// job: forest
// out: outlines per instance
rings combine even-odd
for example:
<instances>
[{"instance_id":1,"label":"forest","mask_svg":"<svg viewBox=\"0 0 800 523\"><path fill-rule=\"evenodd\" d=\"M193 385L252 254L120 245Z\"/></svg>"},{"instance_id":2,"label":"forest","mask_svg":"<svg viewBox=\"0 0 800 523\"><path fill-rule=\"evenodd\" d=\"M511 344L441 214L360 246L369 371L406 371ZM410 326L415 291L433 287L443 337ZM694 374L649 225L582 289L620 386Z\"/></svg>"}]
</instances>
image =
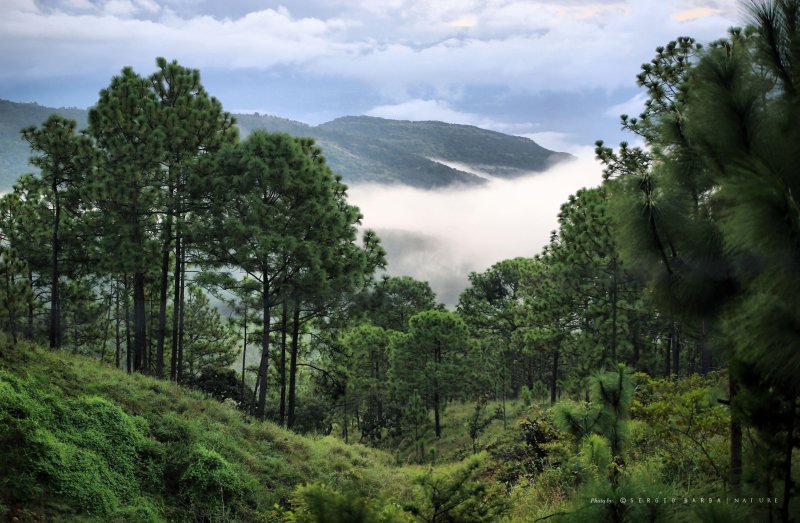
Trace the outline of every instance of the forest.
<instances>
[{"instance_id":1,"label":"forest","mask_svg":"<svg viewBox=\"0 0 800 523\"><path fill-rule=\"evenodd\" d=\"M563 203L548 245L532 257L503 260L472 275L455 308L441 305L427 282L386 274L386 257L377 233L360 227L362 216L313 139L256 130L241 140L235 119L202 85L199 71L159 57L149 77L125 67L100 93L81 132L75 121L56 115L21 131L37 173L21 175L0 202L0 517L8 521L375 522L459 523L557 521L798 521L798 448L800 444L800 119L800 0L747 3L749 24L707 44L683 36L660 47L635 80L648 97L642 114L619 118L632 141L612 148L598 140L595 153L604 170L602 185L580 190Z\"/></svg>"}]
</instances>

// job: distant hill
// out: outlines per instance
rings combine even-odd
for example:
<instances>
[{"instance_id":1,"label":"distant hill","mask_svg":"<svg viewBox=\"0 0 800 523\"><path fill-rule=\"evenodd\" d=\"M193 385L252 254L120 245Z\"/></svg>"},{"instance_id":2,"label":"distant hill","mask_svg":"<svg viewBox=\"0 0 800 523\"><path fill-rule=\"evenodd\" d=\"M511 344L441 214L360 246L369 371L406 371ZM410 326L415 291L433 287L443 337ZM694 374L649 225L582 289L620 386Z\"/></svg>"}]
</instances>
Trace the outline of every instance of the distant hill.
<instances>
[{"instance_id":1,"label":"distant hill","mask_svg":"<svg viewBox=\"0 0 800 523\"><path fill-rule=\"evenodd\" d=\"M243 137L258 129L313 137L322 149L332 169L350 183L403 184L421 188L433 188L459 184L481 184L486 180L472 172L477 171L500 177L509 178L543 170L557 162L571 157L567 154L551 151L540 146L530 139L508 135L471 126L434 122L401 121L362 116L341 118L316 126L268 115L242 114L235 115ZM33 103L17 103L0 99L0 190L7 190L19 175L33 169L28 163L29 149L18 133L23 127L41 124L50 114L57 113L76 120L80 128L86 126L88 111L74 108L50 108Z\"/></svg>"}]
</instances>

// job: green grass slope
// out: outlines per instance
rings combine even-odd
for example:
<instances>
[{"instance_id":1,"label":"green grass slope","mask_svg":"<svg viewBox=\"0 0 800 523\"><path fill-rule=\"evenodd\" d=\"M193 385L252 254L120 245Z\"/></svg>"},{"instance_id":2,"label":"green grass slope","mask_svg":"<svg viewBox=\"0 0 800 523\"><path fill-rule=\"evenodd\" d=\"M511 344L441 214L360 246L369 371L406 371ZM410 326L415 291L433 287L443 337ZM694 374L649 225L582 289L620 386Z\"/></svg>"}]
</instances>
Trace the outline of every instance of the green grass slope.
<instances>
[{"instance_id":1,"label":"green grass slope","mask_svg":"<svg viewBox=\"0 0 800 523\"><path fill-rule=\"evenodd\" d=\"M47 351L24 343L13 349L4 340L0 346L0 456L0 519L14 521L281 521L286 517L283 511L296 487L311 482L334 486L357 478L358 485L376 497L401 493L408 481L388 454L328 437L314 439L300 436L269 423L256 423L232 407L203 397L200 393L140 375L131 376L88 358Z\"/></svg>"}]
</instances>

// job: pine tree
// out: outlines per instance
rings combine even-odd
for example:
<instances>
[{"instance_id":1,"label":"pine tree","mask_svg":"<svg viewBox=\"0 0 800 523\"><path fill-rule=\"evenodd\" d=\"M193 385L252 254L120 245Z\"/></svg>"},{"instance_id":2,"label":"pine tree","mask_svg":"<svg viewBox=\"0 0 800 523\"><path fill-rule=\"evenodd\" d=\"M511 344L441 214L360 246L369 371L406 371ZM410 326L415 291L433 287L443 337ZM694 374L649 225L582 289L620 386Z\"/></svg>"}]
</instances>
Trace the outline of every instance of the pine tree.
<instances>
[{"instance_id":1,"label":"pine tree","mask_svg":"<svg viewBox=\"0 0 800 523\"><path fill-rule=\"evenodd\" d=\"M220 102L207 94L200 82L199 70L182 67L176 61L168 62L163 58L157 58L156 62L159 69L148 78L158 101L157 110L157 125L163 129L163 145L165 152L162 161L161 182L163 194L161 232L161 264L157 345L155 373L158 378L163 376L164 350L167 327L166 322L170 250L175 244L175 256L172 331L172 349L170 377L176 379L177 353L180 342L178 323L183 304L181 300L181 290L184 285L181 267L188 249L187 239L183 233L185 217L193 208L187 189L187 181L198 158L216 152L226 143L233 143L238 135L231 115L223 111Z\"/></svg>"},{"instance_id":2,"label":"pine tree","mask_svg":"<svg viewBox=\"0 0 800 523\"><path fill-rule=\"evenodd\" d=\"M470 392L470 377L478 370L472 366L474 353L464 321L454 313L437 310L419 312L409 320L409 332L397 338L393 351L393 378L400 389L400 395L408 397L412 391L417 391L424 400L426 405L434 411L434 426L436 438L441 437L441 414L447 399L464 398L466 392Z\"/></svg>"},{"instance_id":3,"label":"pine tree","mask_svg":"<svg viewBox=\"0 0 800 523\"><path fill-rule=\"evenodd\" d=\"M80 200L78 189L83 183L93 166L95 153L88 137L76 133L76 122L53 114L44 122L40 128L30 127L23 129L21 133L35 155L30 160L32 164L40 169L41 182L48 191L47 197L52 206L52 220L50 244L51 248L50 268L51 272L49 339L50 349L60 349L62 340L61 323L62 301L60 295L61 261L63 236L62 228L66 220L61 215L66 211L75 215L79 212Z\"/></svg>"},{"instance_id":4,"label":"pine tree","mask_svg":"<svg viewBox=\"0 0 800 523\"><path fill-rule=\"evenodd\" d=\"M158 102L147 79L140 77L129 68L125 68L120 75L113 78L109 87L101 91L99 101L89 112L89 132L101 152L102 165L89 188L93 201L102 212L104 219L101 234L102 266L118 274L131 274L133 278L133 319L134 347L133 370L146 371L146 325L145 276L157 251L157 243L154 237L156 222L154 215L162 196L159 184L159 174L164 154L164 134L157 121Z\"/></svg>"}]
</instances>

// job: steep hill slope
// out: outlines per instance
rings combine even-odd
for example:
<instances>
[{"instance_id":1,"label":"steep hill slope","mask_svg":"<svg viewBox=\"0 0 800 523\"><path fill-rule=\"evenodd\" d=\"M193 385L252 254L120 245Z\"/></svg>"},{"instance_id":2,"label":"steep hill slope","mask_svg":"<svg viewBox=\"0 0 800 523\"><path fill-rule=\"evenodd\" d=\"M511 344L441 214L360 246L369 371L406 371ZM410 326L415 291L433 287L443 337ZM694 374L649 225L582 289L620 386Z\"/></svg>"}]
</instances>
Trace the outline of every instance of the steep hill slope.
<instances>
[{"instance_id":1,"label":"steep hill slope","mask_svg":"<svg viewBox=\"0 0 800 523\"><path fill-rule=\"evenodd\" d=\"M89 358L47 351L25 343L12 348L3 336L0 341L0 521L248 521L281 521L285 515L275 504L285 507L296 486L312 482L335 486L353 478L373 495L399 495L411 484L402 469L395 467L389 454L357 445L347 445L331 437L313 438L300 436L268 422L255 422L231 406L204 398L200 393L140 375L129 375Z\"/></svg>"},{"instance_id":2,"label":"steep hill slope","mask_svg":"<svg viewBox=\"0 0 800 523\"><path fill-rule=\"evenodd\" d=\"M316 138L332 169L343 176L347 183L363 183L402 184L423 188L433 188L459 184L482 184L486 179L469 172L475 170L502 177L512 177L544 170L554 163L569 158L567 154L550 151L527 139L469 126L434 122L411 122L368 117L344 117L316 126L268 115L244 114L236 116L243 137L258 129ZM86 127L87 111L79 109L55 109L33 104L23 104L0 100L0 190L7 190L19 175L32 169L27 163L29 152L27 144L20 138L19 129L31 125L39 125L53 112L75 119L80 127ZM452 164L467 166L460 169Z\"/></svg>"}]
</instances>

